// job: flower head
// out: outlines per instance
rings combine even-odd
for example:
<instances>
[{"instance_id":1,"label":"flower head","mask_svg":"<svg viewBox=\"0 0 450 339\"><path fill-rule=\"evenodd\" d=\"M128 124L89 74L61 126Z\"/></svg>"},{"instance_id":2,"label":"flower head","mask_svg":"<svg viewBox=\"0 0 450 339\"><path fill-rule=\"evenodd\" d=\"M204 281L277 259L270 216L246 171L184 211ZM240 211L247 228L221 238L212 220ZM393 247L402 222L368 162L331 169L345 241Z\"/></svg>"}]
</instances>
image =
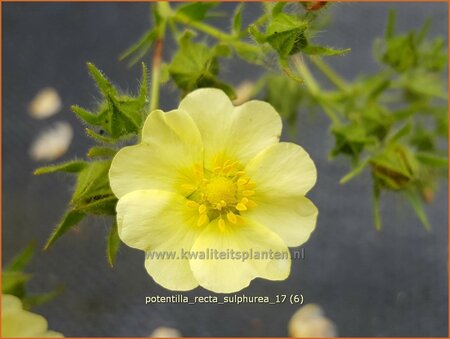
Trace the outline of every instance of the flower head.
<instances>
[{"instance_id":1,"label":"flower head","mask_svg":"<svg viewBox=\"0 0 450 339\"><path fill-rule=\"evenodd\" d=\"M47 325L47 320L43 317L37 314L24 310L20 299L12 295L2 295L1 330L1 337L27 337L29 338L36 337L40 338L45 337L62 337L64 336L60 333L48 330Z\"/></svg>"},{"instance_id":2,"label":"flower head","mask_svg":"<svg viewBox=\"0 0 450 339\"><path fill-rule=\"evenodd\" d=\"M287 246L299 246L305 242L315 227L318 210L305 195L316 182L316 169L308 154L299 146L292 143L279 142L282 125L280 116L269 103L254 100L235 107L223 91L216 89L199 89L187 95L181 102L178 109L165 113L159 110L151 112L144 124L140 144L121 149L113 160L109 174L111 187L118 198L117 213L119 236L127 245L147 252L145 267L157 283L171 290L190 290L199 285L216 292L230 293L248 286L252 279L258 277L273 280L285 280L290 273L290 258ZM207 253L225 253L220 258ZM282 253L276 259L274 253Z\"/></svg>"}]
</instances>

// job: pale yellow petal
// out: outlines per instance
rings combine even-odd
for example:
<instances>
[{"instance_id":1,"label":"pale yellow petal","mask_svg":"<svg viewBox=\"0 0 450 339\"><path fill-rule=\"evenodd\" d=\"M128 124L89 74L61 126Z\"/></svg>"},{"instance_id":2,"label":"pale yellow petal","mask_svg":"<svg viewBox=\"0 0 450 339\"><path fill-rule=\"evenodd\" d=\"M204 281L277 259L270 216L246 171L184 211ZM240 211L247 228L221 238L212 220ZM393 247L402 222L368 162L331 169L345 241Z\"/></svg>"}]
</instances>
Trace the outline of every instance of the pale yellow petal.
<instances>
[{"instance_id":1,"label":"pale yellow petal","mask_svg":"<svg viewBox=\"0 0 450 339\"><path fill-rule=\"evenodd\" d=\"M17 297L13 295L5 294L6 295L2 295L1 301L2 309L2 313L6 312L10 312L20 310L22 309L22 304L21 300Z\"/></svg>"},{"instance_id":2,"label":"pale yellow petal","mask_svg":"<svg viewBox=\"0 0 450 339\"><path fill-rule=\"evenodd\" d=\"M203 139L205 154L205 167L210 168L214 167L213 160L217 155L221 155L228 159L237 160L244 164L262 150L279 141L282 126L280 116L270 104L260 101L253 100L235 108L226 94L222 90L208 88L196 90L187 95L181 102L179 108L188 112L192 117L199 129Z\"/></svg>"},{"instance_id":3,"label":"pale yellow petal","mask_svg":"<svg viewBox=\"0 0 450 339\"><path fill-rule=\"evenodd\" d=\"M109 174L111 187L113 191L119 198L132 191L143 189L158 189L172 191L179 191L182 184L189 183L195 180L195 173L194 164L203 164L203 153L201 137L197 128L190 116L184 111L176 110L165 113L159 110L151 112L144 124L141 143L137 145L123 148L114 157Z\"/></svg>"},{"instance_id":4,"label":"pale yellow petal","mask_svg":"<svg viewBox=\"0 0 450 339\"><path fill-rule=\"evenodd\" d=\"M32 313L24 310L9 312L2 313L2 337L37 337L43 334L47 331L47 322L45 318L37 314Z\"/></svg>"},{"instance_id":5,"label":"pale yellow petal","mask_svg":"<svg viewBox=\"0 0 450 339\"><path fill-rule=\"evenodd\" d=\"M194 288L198 285L191 271L188 260L181 257L181 251L189 251L199 234L200 230L196 225L198 218L198 211L186 206L187 200L180 195L169 192L154 190L142 190L129 193L119 199L117 208L118 233L122 241L129 246L146 251L146 258L145 265L148 272L157 283L168 289L175 290L189 290Z\"/></svg>"},{"instance_id":6,"label":"pale yellow petal","mask_svg":"<svg viewBox=\"0 0 450 339\"><path fill-rule=\"evenodd\" d=\"M200 285L205 288L218 293L229 293L236 292L248 286L252 279L259 277L271 280L285 280L290 273L290 257L288 249L282 240L273 232L261 225L245 219L243 224L235 225L228 223L224 228L219 226L218 219L214 219L205 229L193 246L192 251L197 257L191 258L190 264L195 277ZM250 251L254 257L243 260L244 256L250 256ZM202 252L205 256L209 251L210 257L200 257ZM257 260L256 255L260 255Z\"/></svg>"},{"instance_id":7,"label":"pale yellow petal","mask_svg":"<svg viewBox=\"0 0 450 339\"><path fill-rule=\"evenodd\" d=\"M257 207L251 209L246 212L246 217L250 218L261 224L262 224L281 237L286 244L290 247L300 246L308 240L312 232L315 228L317 219L318 211L313 203L305 197L291 197L274 199L257 194L251 198L257 203Z\"/></svg>"},{"instance_id":8,"label":"pale yellow petal","mask_svg":"<svg viewBox=\"0 0 450 339\"><path fill-rule=\"evenodd\" d=\"M282 142L269 147L260 153L247 164L245 171L255 183L255 191L268 197L279 198L279 197L304 196L315 184L317 177L316 167L306 151L301 147L295 144L291 143Z\"/></svg>"}]
</instances>

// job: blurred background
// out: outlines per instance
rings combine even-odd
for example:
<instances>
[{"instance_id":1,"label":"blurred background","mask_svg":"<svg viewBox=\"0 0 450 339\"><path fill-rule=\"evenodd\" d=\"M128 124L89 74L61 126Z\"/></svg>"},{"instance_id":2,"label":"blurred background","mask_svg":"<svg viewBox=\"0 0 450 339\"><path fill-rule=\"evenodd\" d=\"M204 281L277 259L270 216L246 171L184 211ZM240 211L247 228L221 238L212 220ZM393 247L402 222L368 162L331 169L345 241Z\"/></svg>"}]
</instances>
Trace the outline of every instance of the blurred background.
<instances>
[{"instance_id":1,"label":"blurred background","mask_svg":"<svg viewBox=\"0 0 450 339\"><path fill-rule=\"evenodd\" d=\"M148 336L158 326L175 327L185 336L287 336L287 323L298 305L197 305L169 304L145 305L145 296L172 294L152 281L144 269L142 252L122 246L114 269L108 266L105 253L105 241L111 221L106 219L87 219L46 252L39 251L66 208L73 182L69 176L57 175L33 177L32 170L48 162L37 162L30 157L29 150L40 131L58 121L66 121L73 127L74 137L67 152L59 161L83 157L92 142L85 136L83 126L69 109L72 104L90 108L97 103L98 94L84 64L89 60L101 69L126 93L137 89L140 69L118 61L118 56L148 28L150 13L148 3L4 3L3 8L3 65L2 150L3 154L2 257L4 264L34 239L40 248L28 270L34 277L28 285L30 292L41 293L63 283L65 291L54 300L33 310L47 317L51 328L70 336ZM283 283L255 279L248 288L238 293L249 295L304 294L305 303L319 303L336 326L340 336L448 336L448 274L447 269L448 229L448 189L445 181L431 204L426 207L432 228L428 233L403 198L385 193L380 201L384 228L378 233L373 223L371 183L368 173L342 186L338 181L349 169L345 159L327 160L333 144L326 115L319 113L299 115L299 143L310 153L318 169L318 183L308 195L320 210L317 228L305 246L305 259L293 262L291 275ZM319 35L318 41L337 47L353 49L346 57L330 57L326 60L348 80L361 73L371 74L379 69L372 57L372 41L383 34L389 8L395 8L398 16L397 29L403 31L418 28L428 16L432 19L431 36L447 34L447 3L338 3L329 8L332 21L327 30ZM62 100L62 111L46 120L33 119L27 112L29 103L38 91L48 86L56 88ZM222 77L236 86L244 80L255 80L263 70L236 60L227 62L221 69ZM178 106L178 92L166 86L162 89L161 108L170 109ZM250 22L260 9L259 3L248 3L243 22ZM225 29L229 27L229 14L210 21ZM217 8L231 14L235 3L226 3ZM213 292L198 288L186 295L209 295ZM173 54L174 43L169 43L164 53L168 56Z\"/></svg>"}]
</instances>

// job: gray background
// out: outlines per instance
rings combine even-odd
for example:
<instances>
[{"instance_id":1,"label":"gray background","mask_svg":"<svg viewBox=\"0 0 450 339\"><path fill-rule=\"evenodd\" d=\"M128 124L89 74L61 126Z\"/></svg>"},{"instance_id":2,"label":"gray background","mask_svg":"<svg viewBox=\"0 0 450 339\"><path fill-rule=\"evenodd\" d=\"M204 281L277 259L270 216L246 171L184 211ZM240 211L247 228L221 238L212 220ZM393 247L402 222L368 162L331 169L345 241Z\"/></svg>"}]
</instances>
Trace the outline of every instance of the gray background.
<instances>
[{"instance_id":1,"label":"gray background","mask_svg":"<svg viewBox=\"0 0 450 339\"><path fill-rule=\"evenodd\" d=\"M299 120L300 135L297 141L309 151L318 168L318 183L309 196L321 210L317 227L306 247L306 260L294 262L290 277L281 283L257 279L241 293L252 295L303 293L307 302L319 303L337 325L340 336L447 336L447 182L443 182L434 202L427 209L433 229L429 233L424 230L409 206L397 196L386 194L382 200L383 231L376 232L373 226L370 177L366 174L342 187L337 181L348 169L345 160L328 161L327 154L334 143L328 132L329 122L319 111L315 116L303 112ZM38 131L53 121L63 119L72 123L76 134L73 144L62 160L83 156L91 142L83 133L83 128L68 108L74 103L89 107L96 103L97 94L85 68L85 61L93 62L126 91L135 90L139 74L139 67L128 70L125 64L117 62L117 56L149 26L148 4L126 3L97 4L69 3L5 3L3 9L3 262L7 261L34 238L42 246L61 215L70 196L71 179L64 176L32 177L32 170L40 165L29 160L28 148ZM147 336L155 327L164 325L176 327L186 336L287 336L287 322L297 306L241 305L164 305L144 306L146 295L166 295L171 294L154 283L144 270L143 253L122 246L115 269L108 268L104 252L105 239L110 221L106 219L89 219L62 239L48 252L38 252L29 270L36 275L29 285L31 292L43 292L61 283L65 284L65 292L53 301L35 310L48 318L52 329L61 331L67 336ZM318 39L338 47L352 47L349 56L327 59L336 69L350 79L359 73L374 72L378 69L370 53L373 38L382 36L388 8L397 8L400 31L415 28L429 15L433 18L432 35L447 33L447 4L441 3L340 3L332 7L333 22L326 32L322 32ZM48 121L35 121L25 113L28 103L37 91L45 86L54 86L60 93L64 103L63 112ZM238 62L232 62L223 67L222 76L235 84L245 79L254 79L260 70ZM177 93L166 87L162 93L162 109L177 106ZM248 7L245 19L249 20L260 7L253 2ZM198 288L188 295L209 295L208 291ZM229 20L225 17L216 19L220 26L226 28ZM219 7L229 12L236 5L226 4ZM172 55L169 45L166 55Z\"/></svg>"}]
</instances>

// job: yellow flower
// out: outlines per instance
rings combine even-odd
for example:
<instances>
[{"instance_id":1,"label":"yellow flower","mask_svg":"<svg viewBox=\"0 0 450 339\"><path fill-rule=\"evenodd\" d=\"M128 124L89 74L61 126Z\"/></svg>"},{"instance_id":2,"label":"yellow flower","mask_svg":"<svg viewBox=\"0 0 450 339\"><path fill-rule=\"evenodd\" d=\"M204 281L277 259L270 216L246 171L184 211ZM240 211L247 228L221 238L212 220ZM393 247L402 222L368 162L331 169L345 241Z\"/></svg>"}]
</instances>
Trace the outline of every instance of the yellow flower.
<instances>
[{"instance_id":1,"label":"yellow flower","mask_svg":"<svg viewBox=\"0 0 450 339\"><path fill-rule=\"evenodd\" d=\"M46 337L64 337L61 333L47 330L47 322L45 318L37 314L24 310L20 299L12 295L2 295L1 330L1 337L26 337L31 338L35 337L39 338Z\"/></svg>"},{"instance_id":2,"label":"yellow flower","mask_svg":"<svg viewBox=\"0 0 450 339\"><path fill-rule=\"evenodd\" d=\"M214 292L231 293L248 286L252 279L259 277L271 280L285 280L290 273L290 258L287 246L298 246L304 243L314 229L318 212L312 202L304 196L316 182L316 169L308 154L298 145L279 141L282 125L280 116L269 103L254 100L235 107L223 91L215 89L199 89L188 94L181 102L178 109L165 113L159 110L151 112L144 124L140 144L121 149L113 160L109 174L112 190L118 198L117 215L119 236L127 245L147 252L145 267L156 282L170 290L191 290L199 285ZM213 252L225 254L221 257L200 255ZM168 256L175 250L177 257ZM179 255L190 252L190 257ZM278 258L268 253L279 253ZM243 260L250 252L254 255Z\"/></svg>"}]
</instances>

